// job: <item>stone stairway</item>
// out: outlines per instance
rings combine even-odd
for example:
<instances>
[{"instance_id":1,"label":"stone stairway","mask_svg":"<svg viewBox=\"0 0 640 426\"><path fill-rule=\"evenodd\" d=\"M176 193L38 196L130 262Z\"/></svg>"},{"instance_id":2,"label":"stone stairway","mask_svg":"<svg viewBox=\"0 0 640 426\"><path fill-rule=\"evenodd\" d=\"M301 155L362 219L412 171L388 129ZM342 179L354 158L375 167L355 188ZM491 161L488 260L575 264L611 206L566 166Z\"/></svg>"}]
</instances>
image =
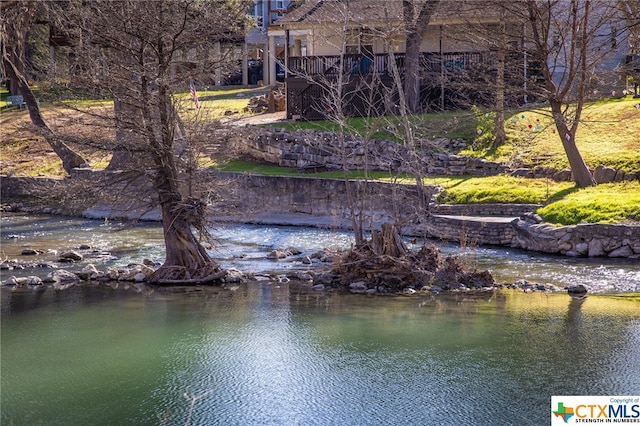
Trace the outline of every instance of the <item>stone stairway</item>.
<instances>
[{"instance_id":1,"label":"stone stairway","mask_svg":"<svg viewBox=\"0 0 640 426\"><path fill-rule=\"evenodd\" d=\"M457 242L466 245L495 245L510 246L517 235L512 223L523 215L534 211L540 206L535 204L485 204L463 205L445 205L437 204L430 206L431 214L424 225L424 230L428 237Z\"/></svg>"}]
</instances>

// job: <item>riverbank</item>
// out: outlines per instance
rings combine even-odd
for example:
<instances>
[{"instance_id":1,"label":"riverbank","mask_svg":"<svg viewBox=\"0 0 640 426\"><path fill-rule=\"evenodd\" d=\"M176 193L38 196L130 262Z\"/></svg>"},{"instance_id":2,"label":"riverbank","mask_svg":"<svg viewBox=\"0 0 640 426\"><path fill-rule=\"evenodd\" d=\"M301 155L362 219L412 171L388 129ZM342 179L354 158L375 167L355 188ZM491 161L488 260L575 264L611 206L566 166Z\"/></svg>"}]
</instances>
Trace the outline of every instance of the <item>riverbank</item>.
<instances>
[{"instance_id":1,"label":"riverbank","mask_svg":"<svg viewBox=\"0 0 640 426\"><path fill-rule=\"evenodd\" d=\"M164 249L162 227L159 223L147 221L140 222L95 220L64 216L14 213L4 213L1 234L2 251L5 259L0 266L0 276L3 281L14 275L18 277L38 276L43 280L51 272L60 269L80 272L90 263L103 272L109 271L110 276L135 278L134 265L146 264L153 268L164 261ZM308 288L320 283L330 292L333 278L326 274L314 283L313 278L331 269L333 256L353 246L352 232L333 227L322 227L225 224L219 223L214 226L215 246L209 249L209 253L222 267L243 272L247 280L278 285L287 280L304 280ZM465 245L418 237L404 239L408 247L417 251L423 244L437 246L442 252L441 257L456 256L466 268L490 271L498 285L491 285L494 289L512 286L526 292L566 292L569 287L578 283L585 285L590 293L640 292L640 265L632 259L571 258L564 256L538 254L508 247ZM119 286L135 290L138 283L134 281L119 281ZM81 260L57 261L67 254ZM422 286L414 287L418 294L429 294ZM455 292L473 293L470 289L455 288ZM27 249L36 254L22 255L22 251ZM369 291L360 285L355 291ZM42 287L28 287L34 290Z\"/></svg>"},{"instance_id":2,"label":"riverbank","mask_svg":"<svg viewBox=\"0 0 640 426\"><path fill-rule=\"evenodd\" d=\"M452 241L464 246L493 245L575 257L640 258L640 226L632 224L587 224L556 226L546 223L532 213L536 205L483 204L467 205L443 205L436 202L435 197L442 189L429 185L424 187L425 196L430 202L426 211L420 211L417 191L414 185L375 181L354 181L349 183L351 190L361 194L363 221L366 229L378 229L383 222L401 223L403 235ZM286 176L269 176L232 173L216 173L203 171L200 179L221 192L208 209L211 219L225 223L308 226L324 228L351 229L350 206L344 181L340 179L326 179ZM82 215L90 218L160 220L159 211L145 207L134 192L120 199L119 204L107 203L88 204L86 199L76 198L61 204L59 199L45 197L71 191L64 188L71 185L87 188L109 177L107 172L83 170L66 179L11 177L2 177L3 202L13 201L9 208L44 212ZM29 196L37 193L43 198L29 200Z\"/></svg>"}]
</instances>

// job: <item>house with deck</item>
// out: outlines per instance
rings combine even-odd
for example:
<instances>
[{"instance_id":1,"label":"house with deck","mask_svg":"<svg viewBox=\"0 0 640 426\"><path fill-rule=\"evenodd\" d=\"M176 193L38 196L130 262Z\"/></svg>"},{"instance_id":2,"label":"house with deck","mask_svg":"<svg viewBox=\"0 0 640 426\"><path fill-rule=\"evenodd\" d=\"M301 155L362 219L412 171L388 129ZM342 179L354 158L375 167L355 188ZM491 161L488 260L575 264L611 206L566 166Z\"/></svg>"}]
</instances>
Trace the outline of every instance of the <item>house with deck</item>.
<instances>
[{"instance_id":1,"label":"house with deck","mask_svg":"<svg viewBox=\"0 0 640 426\"><path fill-rule=\"evenodd\" d=\"M311 0L303 3L269 25L269 37L281 37L285 41L284 58L279 58L286 70L287 115L288 119L318 119L327 117L333 108L341 107L345 116L360 116L398 113L398 75L403 80L405 74L406 28L402 1L360 0L345 1L333 0ZM495 100L498 66L504 71L504 93L507 106L536 101L530 90L540 83L540 64L532 54L532 46L527 45L527 22L522 18L526 14L507 14L505 9L484 1L440 1L425 28L420 48L420 107L425 111L467 108L473 105L491 106ZM609 74L616 75L616 69L625 63L624 48L602 63ZM621 32L615 36L626 46ZM619 72L616 85L625 80ZM335 96L336 87L340 88L339 97Z\"/></svg>"},{"instance_id":2,"label":"house with deck","mask_svg":"<svg viewBox=\"0 0 640 426\"><path fill-rule=\"evenodd\" d=\"M332 0L307 1L272 24L269 31L269 35L283 35L289 44L286 57L287 118L317 119L326 116L330 88L339 81L342 85L344 113L349 116L390 113L397 109L398 95L394 78L394 69L404 79L406 35L401 1L392 2L359 0L348 2ZM497 46L493 36L506 21L502 12L474 3L444 1L438 5L426 29L420 48L421 105L423 110L441 110L491 102L492 95L487 85L477 84L479 77L485 78L495 70ZM508 72L511 87L524 87L527 64L520 37L506 36L502 43L508 50L509 65ZM505 34L521 34L514 26L523 26L517 22L506 22L511 28ZM521 91L513 90L512 102L523 100Z\"/></svg>"}]
</instances>

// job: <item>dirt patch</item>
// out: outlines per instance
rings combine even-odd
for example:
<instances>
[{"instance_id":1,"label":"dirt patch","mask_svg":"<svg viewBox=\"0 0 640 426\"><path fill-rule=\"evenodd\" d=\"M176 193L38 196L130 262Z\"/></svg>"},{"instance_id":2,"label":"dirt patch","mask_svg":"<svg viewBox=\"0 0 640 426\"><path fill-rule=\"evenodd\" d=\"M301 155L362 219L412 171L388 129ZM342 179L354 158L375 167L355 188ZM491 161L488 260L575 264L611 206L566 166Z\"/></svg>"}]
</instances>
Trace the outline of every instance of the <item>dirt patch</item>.
<instances>
[{"instance_id":1,"label":"dirt patch","mask_svg":"<svg viewBox=\"0 0 640 426\"><path fill-rule=\"evenodd\" d=\"M223 123L234 126L259 125L264 125L271 124L276 125L280 122L290 122L286 118L286 114L285 110L280 112L268 113L262 113L243 116L235 118L231 118L223 120Z\"/></svg>"},{"instance_id":2,"label":"dirt patch","mask_svg":"<svg viewBox=\"0 0 640 426\"><path fill-rule=\"evenodd\" d=\"M66 176L59 159L31 122L28 111L13 108L0 112L0 174L36 176ZM70 147L80 153L92 166L105 167L109 160L110 152L105 149L112 143L115 136L115 130L110 120L113 111L111 105L92 107L86 110L89 114L67 108L45 106L40 110L51 128L65 139ZM221 120L224 125L229 126L265 125L285 121L286 112L265 113L236 117L226 117Z\"/></svg>"},{"instance_id":3,"label":"dirt patch","mask_svg":"<svg viewBox=\"0 0 640 426\"><path fill-rule=\"evenodd\" d=\"M32 124L27 110L10 109L2 111L0 115L0 174L36 176L40 175L55 176L66 176L60 161L47 142L39 133L36 127ZM51 129L62 137L70 147L80 153L84 158L93 163L108 160L109 153L100 149L113 139L114 132L109 123L109 107L93 107L88 110L89 114L64 108L43 107L41 112Z\"/></svg>"}]
</instances>

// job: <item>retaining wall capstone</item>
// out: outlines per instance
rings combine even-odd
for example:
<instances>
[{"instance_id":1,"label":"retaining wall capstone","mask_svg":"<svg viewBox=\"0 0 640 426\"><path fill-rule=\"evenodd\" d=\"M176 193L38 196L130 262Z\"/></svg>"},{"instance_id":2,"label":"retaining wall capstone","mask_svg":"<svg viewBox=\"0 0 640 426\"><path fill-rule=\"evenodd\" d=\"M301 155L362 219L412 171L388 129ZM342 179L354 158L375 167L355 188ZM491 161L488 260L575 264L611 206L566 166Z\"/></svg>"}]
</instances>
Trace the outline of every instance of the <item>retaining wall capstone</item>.
<instances>
[{"instance_id":1,"label":"retaining wall capstone","mask_svg":"<svg viewBox=\"0 0 640 426\"><path fill-rule=\"evenodd\" d=\"M443 215L472 216L495 216L518 217L535 211L543 205L537 204L498 204L494 203L480 204L437 204L433 203L429 208L430 213L434 214Z\"/></svg>"}]
</instances>

